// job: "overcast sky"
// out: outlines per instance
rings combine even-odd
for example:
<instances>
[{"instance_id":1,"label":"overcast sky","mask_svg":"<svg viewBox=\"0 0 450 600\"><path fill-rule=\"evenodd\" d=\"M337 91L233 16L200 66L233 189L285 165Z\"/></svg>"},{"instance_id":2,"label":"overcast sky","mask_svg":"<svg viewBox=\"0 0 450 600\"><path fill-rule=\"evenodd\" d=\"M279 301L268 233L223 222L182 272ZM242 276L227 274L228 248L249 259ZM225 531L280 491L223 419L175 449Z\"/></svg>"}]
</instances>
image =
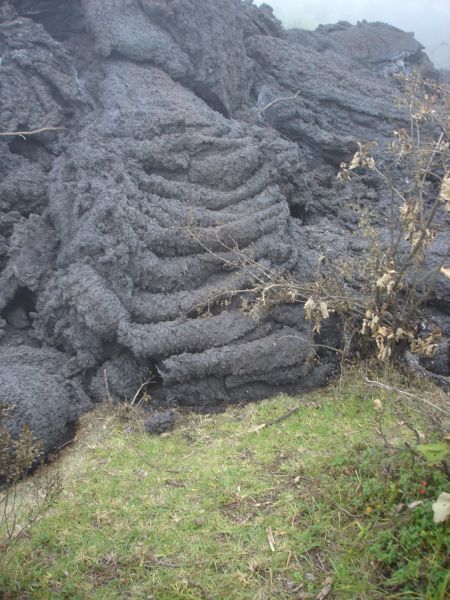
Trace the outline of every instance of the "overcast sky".
<instances>
[{"instance_id":1,"label":"overcast sky","mask_svg":"<svg viewBox=\"0 0 450 600\"><path fill-rule=\"evenodd\" d=\"M436 66L450 68L450 0L265 0L266 3L272 6L276 15L286 27L300 27L308 29L315 29L319 24L328 23L334 23L340 20L345 20L355 24L358 20L383 21L407 31L413 31L417 40L424 45L429 56ZM263 4L261 0L254 0L255 4Z\"/></svg>"}]
</instances>

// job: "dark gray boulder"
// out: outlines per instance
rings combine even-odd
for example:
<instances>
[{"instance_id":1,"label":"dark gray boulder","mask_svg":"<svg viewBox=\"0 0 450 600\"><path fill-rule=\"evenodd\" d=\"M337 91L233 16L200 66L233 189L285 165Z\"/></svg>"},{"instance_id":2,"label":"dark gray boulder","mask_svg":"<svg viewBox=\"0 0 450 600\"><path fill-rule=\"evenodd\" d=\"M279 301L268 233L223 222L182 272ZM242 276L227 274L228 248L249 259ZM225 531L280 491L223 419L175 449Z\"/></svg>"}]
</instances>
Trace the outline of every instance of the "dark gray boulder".
<instances>
[{"instance_id":1,"label":"dark gray boulder","mask_svg":"<svg viewBox=\"0 0 450 600\"><path fill-rule=\"evenodd\" d=\"M6 422L9 431L13 439L17 439L21 434L25 426L29 426L35 440L41 444L44 454L56 450L72 438L78 416L92 406L80 384L66 377L65 371L66 357L56 351L39 349L22 346L0 347L0 404L9 406L11 411Z\"/></svg>"},{"instance_id":2,"label":"dark gray boulder","mask_svg":"<svg viewBox=\"0 0 450 600\"><path fill-rule=\"evenodd\" d=\"M175 425L176 420L174 412L169 410L153 413L144 423L144 429L147 433L152 434L158 434L165 433L171 430Z\"/></svg>"}]
</instances>

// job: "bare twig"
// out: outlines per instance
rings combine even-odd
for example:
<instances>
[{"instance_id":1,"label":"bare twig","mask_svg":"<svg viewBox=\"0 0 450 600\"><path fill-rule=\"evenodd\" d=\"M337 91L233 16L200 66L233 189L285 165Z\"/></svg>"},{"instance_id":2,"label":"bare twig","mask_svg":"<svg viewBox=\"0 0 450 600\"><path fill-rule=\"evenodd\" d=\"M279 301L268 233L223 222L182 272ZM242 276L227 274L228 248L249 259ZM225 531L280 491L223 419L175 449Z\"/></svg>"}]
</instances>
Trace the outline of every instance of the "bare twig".
<instances>
[{"instance_id":1,"label":"bare twig","mask_svg":"<svg viewBox=\"0 0 450 600\"><path fill-rule=\"evenodd\" d=\"M111 402L113 401L112 398L110 391L108 378L107 375L107 370L105 367L104 372L104 381L107 398L108 401Z\"/></svg>"},{"instance_id":2,"label":"bare twig","mask_svg":"<svg viewBox=\"0 0 450 600\"><path fill-rule=\"evenodd\" d=\"M415 395L400 389L377 381L373 381L366 378L365 380L371 387L375 387L387 390L398 394L406 399L410 401L419 401L423 403L440 412L446 416L450 417L450 412L436 405L422 397Z\"/></svg>"},{"instance_id":3,"label":"bare twig","mask_svg":"<svg viewBox=\"0 0 450 600\"><path fill-rule=\"evenodd\" d=\"M296 99L299 95L301 91L300 89L295 95L287 97L278 98L272 101L263 107L259 112L260 115L274 105L278 103L283 101L287 101Z\"/></svg>"},{"instance_id":4,"label":"bare twig","mask_svg":"<svg viewBox=\"0 0 450 600\"><path fill-rule=\"evenodd\" d=\"M10 137L19 136L26 140L26 136L29 136L45 132L65 130L65 127L44 127L35 130L27 131L4 132L0 132L0 137Z\"/></svg>"},{"instance_id":5,"label":"bare twig","mask_svg":"<svg viewBox=\"0 0 450 600\"><path fill-rule=\"evenodd\" d=\"M131 406L134 406L142 390L154 380L150 379L141 384L141 385L136 392L131 402Z\"/></svg>"},{"instance_id":6,"label":"bare twig","mask_svg":"<svg viewBox=\"0 0 450 600\"><path fill-rule=\"evenodd\" d=\"M255 427L250 431L258 433L262 430L277 424L285 420L297 412L302 408L302 405L297 405L288 411L277 418L273 420Z\"/></svg>"}]
</instances>

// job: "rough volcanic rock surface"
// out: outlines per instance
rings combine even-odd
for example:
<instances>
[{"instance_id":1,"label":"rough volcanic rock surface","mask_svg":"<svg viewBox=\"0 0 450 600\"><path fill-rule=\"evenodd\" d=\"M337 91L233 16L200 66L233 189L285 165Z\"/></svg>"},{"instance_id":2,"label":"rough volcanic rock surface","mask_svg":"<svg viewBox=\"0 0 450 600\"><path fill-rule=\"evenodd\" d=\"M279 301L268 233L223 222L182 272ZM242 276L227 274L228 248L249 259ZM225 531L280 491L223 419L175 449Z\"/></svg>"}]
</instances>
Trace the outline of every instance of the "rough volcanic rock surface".
<instances>
[{"instance_id":1,"label":"rough volcanic rock surface","mask_svg":"<svg viewBox=\"0 0 450 600\"><path fill-rule=\"evenodd\" d=\"M261 266L292 271L304 281L313 279L320 254L357 256L363 242L355 233L355 217L347 207L352 193L336 180L337 166L353 154L358 140L377 140L383 148L393 128L405 124L405 115L391 102L398 89L390 73L427 60L413 37L382 24L340 25L311 32L285 32L268 9L237 0L85 0L61 4L55 0L18 0L0 4L0 111L2 129L27 131L51 126L65 129L28 136L0 137L0 401L17 404L13 433L27 421L48 450L63 443L77 414L89 407L88 397L101 400L106 388L117 397L132 397L143 382L153 380L152 394L159 402L209 407L225 402L262 398L281 390L294 391L322 384L335 370L335 355L313 347L314 338L300 306L282 306L256 320L243 312L234 290L245 288L251 278L248 269L236 269L233 248L237 246ZM366 176L360 202L383 212L388 202L385 188L375 177ZM342 343L338 321L325 325L320 342L333 348ZM439 281L444 311L448 305L448 287ZM265 108L274 99L293 96L290 100ZM440 357L436 369L442 373L445 360ZM363 40L370 40L370 51L363 52Z\"/></svg>"},{"instance_id":2,"label":"rough volcanic rock surface","mask_svg":"<svg viewBox=\"0 0 450 600\"><path fill-rule=\"evenodd\" d=\"M354 26L344 21L336 24L319 26L315 32L296 29L290 30L288 34L289 39L312 48L320 52L331 51L340 55L346 55L353 60L370 65L379 64L385 67L391 62L396 63L401 60L412 62L418 58L421 60L425 58L422 53L423 47L414 37L414 33L406 33L394 27L381 23L370 23L363 21Z\"/></svg>"},{"instance_id":3,"label":"rough volcanic rock surface","mask_svg":"<svg viewBox=\"0 0 450 600\"><path fill-rule=\"evenodd\" d=\"M0 404L10 405L12 409L6 424L13 438L17 438L26 426L31 426L34 437L41 442L43 453L54 451L71 438L79 414L92 406L80 384L65 377L66 357L55 350L21 346L0 347Z\"/></svg>"},{"instance_id":4,"label":"rough volcanic rock surface","mask_svg":"<svg viewBox=\"0 0 450 600\"><path fill-rule=\"evenodd\" d=\"M137 62L147 62L162 69L175 79L194 89L199 96L221 112L229 114L246 100L251 84L251 61L246 57L240 0L217 1L213 0L177 0L169 2L156 0L83 0L88 28L94 34L96 51L106 58L114 53Z\"/></svg>"}]
</instances>

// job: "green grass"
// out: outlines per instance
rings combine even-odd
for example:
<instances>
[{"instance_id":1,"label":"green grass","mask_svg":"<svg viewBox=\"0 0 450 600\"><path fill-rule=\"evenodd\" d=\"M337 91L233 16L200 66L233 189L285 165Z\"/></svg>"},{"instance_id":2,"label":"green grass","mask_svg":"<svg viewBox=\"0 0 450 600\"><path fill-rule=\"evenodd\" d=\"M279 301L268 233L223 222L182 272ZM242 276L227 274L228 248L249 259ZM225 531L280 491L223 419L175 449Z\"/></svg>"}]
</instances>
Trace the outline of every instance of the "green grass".
<instances>
[{"instance_id":1,"label":"green grass","mask_svg":"<svg viewBox=\"0 0 450 600\"><path fill-rule=\"evenodd\" d=\"M176 430L169 435L149 436L140 432L135 414L129 421L106 405L84 420L75 443L46 472L60 471L64 479L63 489L54 507L21 539L12 543L0 560L0 587L5 599L109 599L138 598L158 600L316 598L330 577L333 589L327 598L379 599L384 598L444 599L448 580L448 526L433 524L431 502L449 487L442 472L424 465L408 452L387 452L378 435L373 399L380 396L362 385L358 374L350 373L342 383L298 398L282 396L261 403L231 408L219 415L181 415ZM388 398L384 398L383 426L393 444L402 445L409 433L399 426ZM300 403L301 409L279 423L259 429ZM413 510L407 506L418 499L424 502ZM29 482L19 491L25 498ZM420 493L426 479L426 494ZM33 478L44 477L45 470Z\"/></svg>"}]
</instances>

